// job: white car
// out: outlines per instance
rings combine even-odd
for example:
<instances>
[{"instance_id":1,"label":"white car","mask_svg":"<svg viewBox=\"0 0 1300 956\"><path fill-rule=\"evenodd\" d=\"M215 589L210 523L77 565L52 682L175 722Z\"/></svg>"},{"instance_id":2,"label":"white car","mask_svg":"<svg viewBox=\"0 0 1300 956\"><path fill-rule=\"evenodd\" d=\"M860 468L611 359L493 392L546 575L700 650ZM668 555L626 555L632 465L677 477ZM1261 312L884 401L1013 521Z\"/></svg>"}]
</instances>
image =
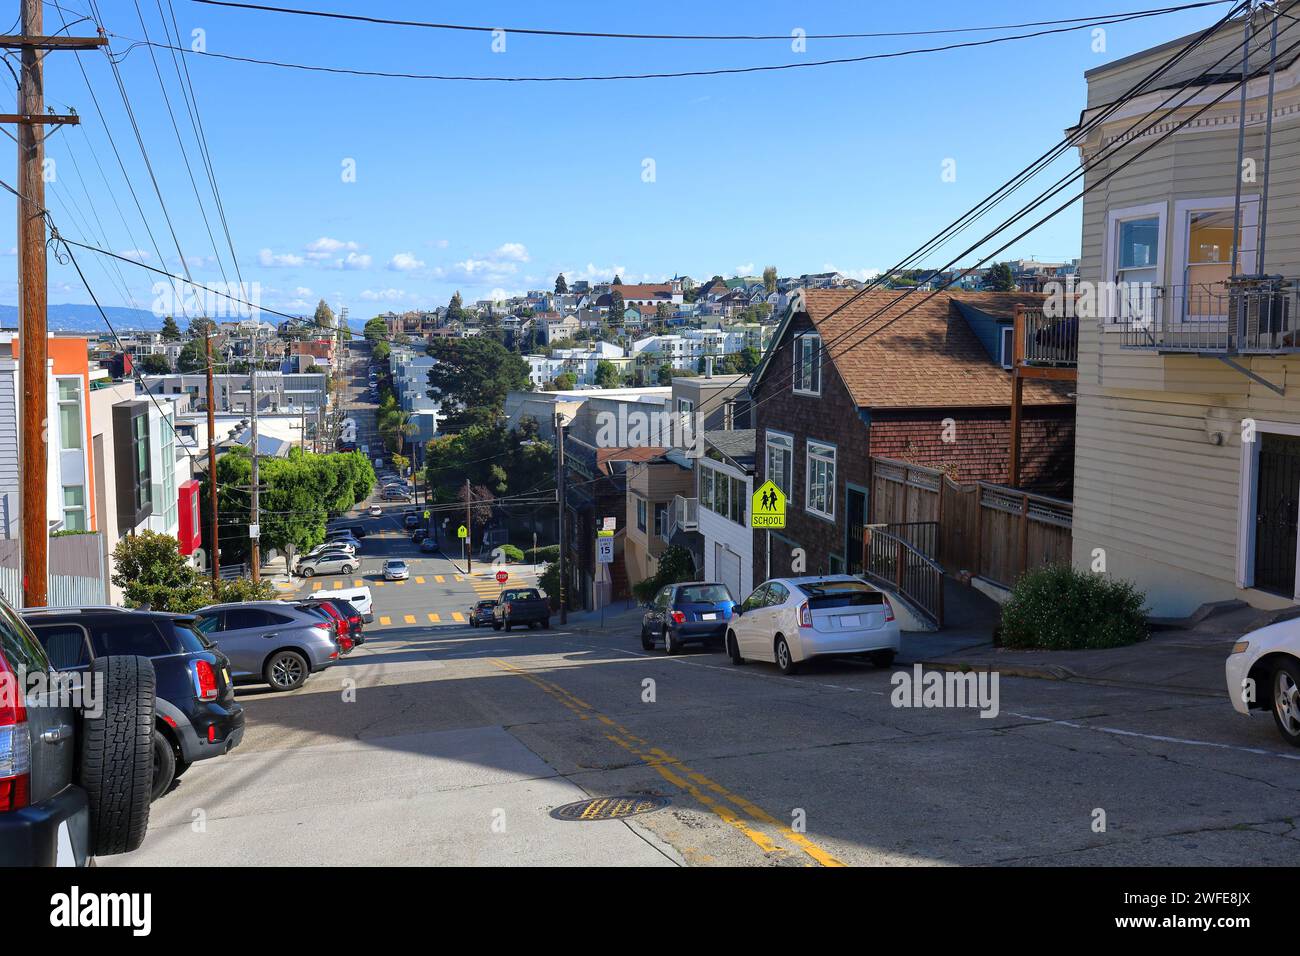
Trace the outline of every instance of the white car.
<instances>
[{"instance_id":1,"label":"white car","mask_svg":"<svg viewBox=\"0 0 1300 956\"><path fill-rule=\"evenodd\" d=\"M800 664L816 656L866 654L876 666L889 667L900 647L900 630L887 596L861 579L846 574L772 579L761 585L736 608L726 635L726 648L733 664L742 664L749 660L775 662L784 675L794 673Z\"/></svg>"},{"instance_id":2,"label":"white car","mask_svg":"<svg viewBox=\"0 0 1300 956\"><path fill-rule=\"evenodd\" d=\"M384 563L382 570L383 574L385 580L390 581L407 580L409 577L409 570L408 566L404 560L396 559L390 559Z\"/></svg>"},{"instance_id":3,"label":"white car","mask_svg":"<svg viewBox=\"0 0 1300 956\"><path fill-rule=\"evenodd\" d=\"M366 623L374 622L373 603L371 590L369 586L347 587L326 591L317 592L308 597L307 600L321 600L332 598L344 600L353 605L362 616Z\"/></svg>"},{"instance_id":4,"label":"white car","mask_svg":"<svg viewBox=\"0 0 1300 956\"><path fill-rule=\"evenodd\" d=\"M343 533L327 533L324 544L330 546L347 545L354 553L363 549L360 540L346 532Z\"/></svg>"},{"instance_id":5,"label":"white car","mask_svg":"<svg viewBox=\"0 0 1300 956\"><path fill-rule=\"evenodd\" d=\"M373 505L367 510L370 517L381 517L383 514L383 509L378 505Z\"/></svg>"},{"instance_id":6,"label":"white car","mask_svg":"<svg viewBox=\"0 0 1300 956\"><path fill-rule=\"evenodd\" d=\"M1231 703L1239 713L1246 715L1265 710L1270 710L1279 733L1290 745L1300 746L1300 619L1293 619L1269 625L1246 634L1235 645L1225 664L1225 675Z\"/></svg>"},{"instance_id":7,"label":"white car","mask_svg":"<svg viewBox=\"0 0 1300 956\"><path fill-rule=\"evenodd\" d=\"M350 554L356 554L356 548L352 543L341 541L328 541L311 549L307 553L301 556L304 559L315 557L327 551L344 551Z\"/></svg>"}]
</instances>

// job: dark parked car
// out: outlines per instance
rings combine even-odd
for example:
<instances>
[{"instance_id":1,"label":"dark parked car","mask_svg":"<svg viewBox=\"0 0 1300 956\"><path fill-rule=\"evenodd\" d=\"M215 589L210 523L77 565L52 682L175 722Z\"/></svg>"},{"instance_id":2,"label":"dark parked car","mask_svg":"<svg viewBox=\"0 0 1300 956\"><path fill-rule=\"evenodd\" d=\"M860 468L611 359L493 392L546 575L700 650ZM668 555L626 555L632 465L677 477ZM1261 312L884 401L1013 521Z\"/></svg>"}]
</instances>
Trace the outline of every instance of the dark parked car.
<instances>
[{"instance_id":1,"label":"dark parked car","mask_svg":"<svg viewBox=\"0 0 1300 956\"><path fill-rule=\"evenodd\" d=\"M435 553L439 550L439 546L437 540L431 537L425 537L420 543L420 549L422 553Z\"/></svg>"},{"instance_id":2,"label":"dark parked car","mask_svg":"<svg viewBox=\"0 0 1300 956\"><path fill-rule=\"evenodd\" d=\"M156 710L152 741L153 767L152 799L157 799L196 761L221 756L240 744L244 733L244 710L236 701L227 658L195 629L195 617L161 612L132 611L114 607L44 608L25 610L20 613L43 646L54 667L62 671L88 672L96 659L114 655L137 655L151 659L156 677Z\"/></svg>"},{"instance_id":3,"label":"dark parked car","mask_svg":"<svg viewBox=\"0 0 1300 956\"><path fill-rule=\"evenodd\" d=\"M674 654L686 643L717 643L720 647L725 638L727 625L733 615L736 603L726 586L718 583L694 582L670 585L661 589L644 612L641 633L642 648L652 650L658 640L662 643L667 654Z\"/></svg>"},{"instance_id":4,"label":"dark parked car","mask_svg":"<svg viewBox=\"0 0 1300 956\"><path fill-rule=\"evenodd\" d=\"M330 626L310 610L295 603L279 601L261 601L208 606L196 612L198 629L230 658L232 676L236 679L264 680L275 691L288 691L299 688L310 674L337 663L340 651L336 636Z\"/></svg>"},{"instance_id":5,"label":"dark parked car","mask_svg":"<svg viewBox=\"0 0 1300 956\"><path fill-rule=\"evenodd\" d=\"M480 600L469 609L469 621L472 627L483 625L492 625L494 620L494 612L497 602L491 599Z\"/></svg>"},{"instance_id":6,"label":"dark parked car","mask_svg":"<svg viewBox=\"0 0 1300 956\"><path fill-rule=\"evenodd\" d=\"M361 524L348 522L332 521L327 524L327 537L331 534L337 532L348 532L358 540L366 537L367 533L366 528Z\"/></svg>"},{"instance_id":7,"label":"dark parked car","mask_svg":"<svg viewBox=\"0 0 1300 956\"><path fill-rule=\"evenodd\" d=\"M415 544L421 544L429 535L427 528L416 528L411 535L411 541Z\"/></svg>"},{"instance_id":8,"label":"dark parked car","mask_svg":"<svg viewBox=\"0 0 1300 956\"><path fill-rule=\"evenodd\" d=\"M0 866L87 865L94 857L134 851L144 840L149 817L155 694L154 667L142 657L102 657L95 660L90 671L99 692L101 706L84 710L54 689L16 697L10 696L16 681L55 670L39 641L18 615L0 599L0 755Z\"/></svg>"},{"instance_id":9,"label":"dark parked car","mask_svg":"<svg viewBox=\"0 0 1300 956\"><path fill-rule=\"evenodd\" d=\"M341 656L345 656L351 652L355 643L349 632L349 628L342 613L333 606L322 600L305 601L298 607L308 613L316 616L330 627Z\"/></svg>"},{"instance_id":10,"label":"dark parked car","mask_svg":"<svg viewBox=\"0 0 1300 956\"><path fill-rule=\"evenodd\" d=\"M403 524L406 529L413 529L419 526L422 522L421 517L412 511L403 515Z\"/></svg>"},{"instance_id":11,"label":"dark parked car","mask_svg":"<svg viewBox=\"0 0 1300 956\"><path fill-rule=\"evenodd\" d=\"M507 632L514 626L526 624L530 628L536 624L549 629L550 604L548 599L542 596L536 588L517 588L502 591L495 606L493 625L494 631L504 628Z\"/></svg>"}]
</instances>

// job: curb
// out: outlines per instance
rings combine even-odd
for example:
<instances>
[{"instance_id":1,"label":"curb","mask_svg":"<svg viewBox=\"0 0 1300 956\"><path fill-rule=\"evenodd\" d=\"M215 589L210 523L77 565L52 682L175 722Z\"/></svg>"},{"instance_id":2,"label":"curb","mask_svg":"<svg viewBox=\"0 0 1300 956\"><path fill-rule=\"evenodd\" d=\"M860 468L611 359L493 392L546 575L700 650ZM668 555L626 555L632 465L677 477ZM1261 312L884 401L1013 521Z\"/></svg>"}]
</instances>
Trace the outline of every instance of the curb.
<instances>
[{"instance_id":1,"label":"curb","mask_svg":"<svg viewBox=\"0 0 1300 956\"><path fill-rule=\"evenodd\" d=\"M1200 697L1215 698L1222 696L1221 692L1197 688L1176 687L1171 685L1091 676L1079 673L1061 665L1040 665L1018 664L1000 665L985 663L972 663L941 660L921 660L910 662L903 666L915 664L943 671L997 673L1001 675L1026 678L1065 681L1124 688L1148 690Z\"/></svg>"}]
</instances>

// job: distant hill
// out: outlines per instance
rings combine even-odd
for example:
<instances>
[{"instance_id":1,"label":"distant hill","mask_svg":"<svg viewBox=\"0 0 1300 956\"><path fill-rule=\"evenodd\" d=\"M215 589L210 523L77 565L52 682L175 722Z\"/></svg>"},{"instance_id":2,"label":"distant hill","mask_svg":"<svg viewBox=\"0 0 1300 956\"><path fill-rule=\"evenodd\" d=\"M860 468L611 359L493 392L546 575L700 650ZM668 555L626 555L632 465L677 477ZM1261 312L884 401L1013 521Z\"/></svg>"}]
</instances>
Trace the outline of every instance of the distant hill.
<instances>
[{"instance_id":1,"label":"distant hill","mask_svg":"<svg viewBox=\"0 0 1300 956\"><path fill-rule=\"evenodd\" d=\"M48 308L48 328L53 331L70 331L96 333L107 331L99 311L93 304L51 304ZM146 329L155 330L161 328L162 320L150 311L117 306L104 306L104 312L116 329ZM0 327L11 329L17 328L20 320L18 308L14 305L0 305Z\"/></svg>"}]
</instances>

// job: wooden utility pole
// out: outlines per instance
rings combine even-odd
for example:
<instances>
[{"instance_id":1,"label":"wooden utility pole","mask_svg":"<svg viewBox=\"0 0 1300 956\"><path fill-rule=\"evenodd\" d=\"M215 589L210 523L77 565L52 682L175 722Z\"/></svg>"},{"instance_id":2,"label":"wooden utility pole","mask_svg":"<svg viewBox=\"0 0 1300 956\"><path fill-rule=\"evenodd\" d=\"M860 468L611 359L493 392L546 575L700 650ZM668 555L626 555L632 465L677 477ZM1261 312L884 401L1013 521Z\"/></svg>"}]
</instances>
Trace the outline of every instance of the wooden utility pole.
<instances>
[{"instance_id":1,"label":"wooden utility pole","mask_svg":"<svg viewBox=\"0 0 1300 956\"><path fill-rule=\"evenodd\" d=\"M555 416L556 470L558 513L557 523L558 545L557 559L559 583L560 621L562 625L567 623L567 597L565 519L566 503L566 470L564 460L564 427L562 413L556 411Z\"/></svg>"},{"instance_id":2,"label":"wooden utility pole","mask_svg":"<svg viewBox=\"0 0 1300 956\"><path fill-rule=\"evenodd\" d=\"M219 579L219 550L218 499L215 442L215 398L213 364L211 347L210 330L205 326L204 334L205 342L206 367L208 454L211 517L210 526L211 531L210 558L211 573L214 586Z\"/></svg>"},{"instance_id":3,"label":"wooden utility pole","mask_svg":"<svg viewBox=\"0 0 1300 956\"><path fill-rule=\"evenodd\" d=\"M0 114L0 122L18 124L17 226L20 294L21 432L20 442L21 502L22 596L23 607L46 606L48 597L48 452L46 433L57 424L49 421L47 322L47 283L44 172L44 123L77 123L77 117L45 114L42 60L45 52L58 49L88 49L106 44L106 37L44 37L42 0L21 0L21 36L0 36L0 47L22 51L17 114Z\"/></svg>"},{"instance_id":4,"label":"wooden utility pole","mask_svg":"<svg viewBox=\"0 0 1300 956\"><path fill-rule=\"evenodd\" d=\"M470 481L467 477L465 486L466 494L466 552L467 574L472 574L472 516L471 512L472 498L472 490Z\"/></svg>"},{"instance_id":5,"label":"wooden utility pole","mask_svg":"<svg viewBox=\"0 0 1300 956\"><path fill-rule=\"evenodd\" d=\"M251 464L251 500L249 533L250 547L251 577L254 582L260 582L260 498L258 408L257 380L258 376L258 329L254 328L252 338L250 370Z\"/></svg>"}]
</instances>

